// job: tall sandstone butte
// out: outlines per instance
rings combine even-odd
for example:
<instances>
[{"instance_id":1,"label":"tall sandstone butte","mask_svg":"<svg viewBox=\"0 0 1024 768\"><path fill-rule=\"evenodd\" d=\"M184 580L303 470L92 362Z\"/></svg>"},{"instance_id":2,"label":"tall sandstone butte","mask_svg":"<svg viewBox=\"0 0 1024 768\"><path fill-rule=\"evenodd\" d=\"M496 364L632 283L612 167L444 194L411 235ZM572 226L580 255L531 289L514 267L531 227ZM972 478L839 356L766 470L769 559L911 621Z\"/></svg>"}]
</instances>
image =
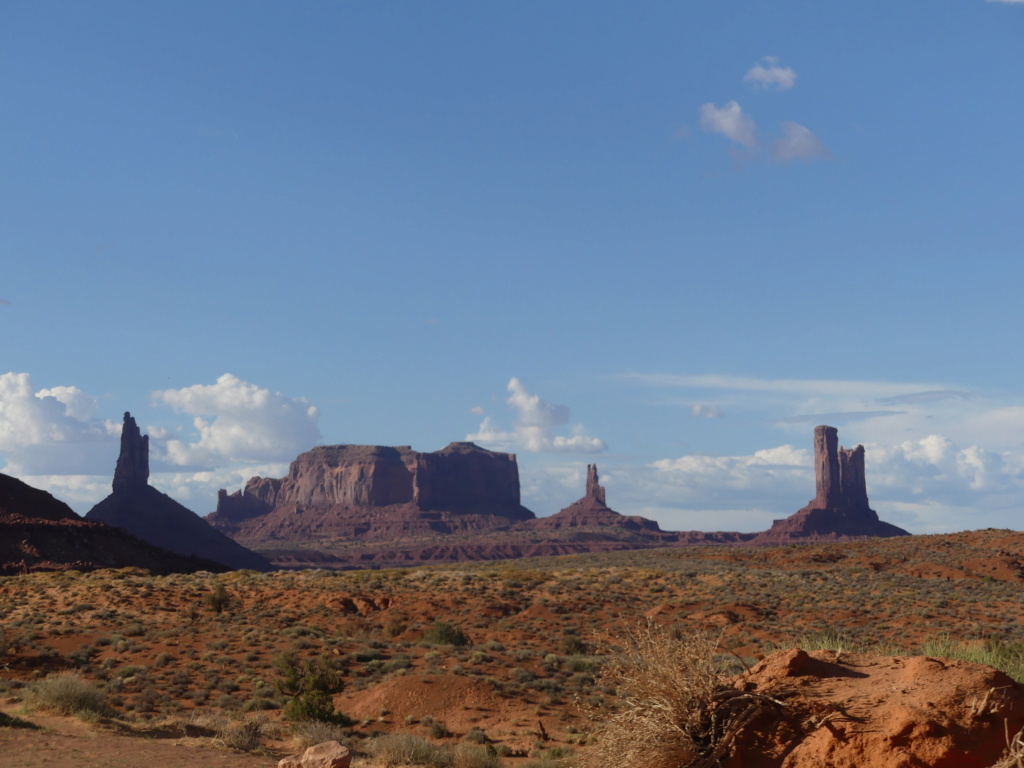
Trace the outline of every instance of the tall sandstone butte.
<instances>
[{"instance_id":1,"label":"tall sandstone butte","mask_svg":"<svg viewBox=\"0 0 1024 768\"><path fill-rule=\"evenodd\" d=\"M266 559L240 545L212 527L195 513L149 485L149 436L143 436L134 418L125 411L122 430L120 452L116 463L111 494L88 511L86 519L103 523L126 531L139 539L174 553L201 558L235 569L271 570L271 566Z\"/></svg>"},{"instance_id":2,"label":"tall sandstone butte","mask_svg":"<svg viewBox=\"0 0 1024 768\"><path fill-rule=\"evenodd\" d=\"M751 544L776 544L794 541L819 541L840 539L910 535L905 530L879 520L877 513L870 508L866 490L865 453L862 445L849 449L838 446L838 433L836 428L822 425L815 428L814 436L816 496L806 506L788 518L774 521L770 530L757 535Z\"/></svg>"},{"instance_id":3,"label":"tall sandstone butte","mask_svg":"<svg viewBox=\"0 0 1024 768\"><path fill-rule=\"evenodd\" d=\"M251 478L240 492L219 492L217 511L208 518L212 524L240 540L256 542L309 540L327 536L361 539L389 539L402 536L504 528L516 522L533 519L533 513L521 505L518 467L515 455L489 451L468 442L454 442L438 452L420 453L407 446L322 445L298 456L284 478Z\"/></svg>"}]
</instances>

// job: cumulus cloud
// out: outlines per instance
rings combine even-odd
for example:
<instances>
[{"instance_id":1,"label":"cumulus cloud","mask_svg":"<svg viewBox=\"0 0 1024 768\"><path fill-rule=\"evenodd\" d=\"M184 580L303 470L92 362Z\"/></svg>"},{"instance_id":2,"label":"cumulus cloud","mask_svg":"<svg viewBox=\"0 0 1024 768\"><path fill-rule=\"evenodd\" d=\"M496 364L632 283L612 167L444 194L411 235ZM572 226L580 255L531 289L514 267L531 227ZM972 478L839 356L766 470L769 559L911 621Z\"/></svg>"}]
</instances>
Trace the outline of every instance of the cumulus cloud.
<instances>
[{"instance_id":1,"label":"cumulus cloud","mask_svg":"<svg viewBox=\"0 0 1024 768\"><path fill-rule=\"evenodd\" d=\"M105 451L96 449L100 446L116 444L120 426L112 421L95 419L97 401L73 385L36 389L29 374L12 372L0 375L0 453L6 461L4 472L14 475L58 475L91 474L113 470Z\"/></svg>"},{"instance_id":2,"label":"cumulus cloud","mask_svg":"<svg viewBox=\"0 0 1024 768\"><path fill-rule=\"evenodd\" d=\"M1018 451L998 452L975 445L961 447L947 437L935 434L894 444L869 443L865 446L867 487L872 506L883 519L918 533L949 531L986 527L1019 527L1019 500L1024 491L1024 454ZM655 471L617 472L622 495L618 510L642 514L638 508L629 508L629 501L642 504L662 522L690 520L690 528L709 529L700 516L710 512L715 515L714 528L719 528L716 510L727 511L735 517L737 510L748 510L740 529L755 530L766 517L779 518L796 511L815 495L811 450L786 445L743 456L710 456L694 455L656 461L649 467Z\"/></svg>"},{"instance_id":3,"label":"cumulus cloud","mask_svg":"<svg viewBox=\"0 0 1024 768\"><path fill-rule=\"evenodd\" d=\"M794 87L797 75L792 68L779 66L777 57L767 56L762 59L762 63L757 64L747 71L743 81L752 83L763 88L774 88L778 90L785 90Z\"/></svg>"},{"instance_id":4,"label":"cumulus cloud","mask_svg":"<svg viewBox=\"0 0 1024 768\"><path fill-rule=\"evenodd\" d=\"M721 418L725 415L719 406L712 404L695 403L691 407L691 415L695 417L701 418L716 419Z\"/></svg>"},{"instance_id":5,"label":"cumulus cloud","mask_svg":"<svg viewBox=\"0 0 1024 768\"><path fill-rule=\"evenodd\" d=\"M756 126L753 120L749 115L745 114L739 104L733 100L721 107L708 103L701 106L700 113L700 122L702 129L706 132L721 134L750 150L755 149L757 145Z\"/></svg>"},{"instance_id":6,"label":"cumulus cloud","mask_svg":"<svg viewBox=\"0 0 1024 768\"><path fill-rule=\"evenodd\" d=\"M568 406L555 404L529 392L518 378L512 377L507 388L510 394L506 401L516 414L512 431L506 431L496 426L490 417L485 417L476 433L468 435L466 439L487 446L504 450L520 449L535 453L596 453L606 450L606 444L598 438L588 436L581 425L569 426L570 412ZM570 434L557 434L562 427L567 427Z\"/></svg>"},{"instance_id":7,"label":"cumulus cloud","mask_svg":"<svg viewBox=\"0 0 1024 768\"><path fill-rule=\"evenodd\" d=\"M169 406L177 412L193 416L193 425L199 439L189 442L177 439L155 440L154 449L158 458L172 465L196 467L218 467L230 462L285 461L312 447L321 439L318 427L319 410L306 399L289 397L244 381L226 372L214 384L156 391L152 395L153 404Z\"/></svg>"},{"instance_id":8,"label":"cumulus cloud","mask_svg":"<svg viewBox=\"0 0 1024 768\"><path fill-rule=\"evenodd\" d=\"M772 154L775 159L784 162L795 160L809 161L831 157L819 138L806 127L795 122L788 121L781 124L782 134L773 144Z\"/></svg>"}]
</instances>

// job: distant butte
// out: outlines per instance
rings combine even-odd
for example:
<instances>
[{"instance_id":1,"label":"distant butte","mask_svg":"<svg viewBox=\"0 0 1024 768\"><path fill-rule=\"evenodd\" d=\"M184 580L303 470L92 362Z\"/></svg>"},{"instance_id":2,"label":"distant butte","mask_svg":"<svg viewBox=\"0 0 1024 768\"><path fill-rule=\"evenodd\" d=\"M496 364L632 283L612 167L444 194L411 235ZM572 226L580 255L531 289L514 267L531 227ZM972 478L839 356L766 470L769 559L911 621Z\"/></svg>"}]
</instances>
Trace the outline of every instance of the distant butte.
<instances>
[{"instance_id":1,"label":"distant butte","mask_svg":"<svg viewBox=\"0 0 1024 768\"><path fill-rule=\"evenodd\" d=\"M759 534L750 542L755 545L767 545L800 542L830 541L872 537L888 537L910 535L906 530L880 520L876 512L870 508L866 490L864 451L862 444L848 450L838 446L837 428L822 425L814 429L816 496L806 506L787 518L775 521L769 530Z\"/></svg>"},{"instance_id":2,"label":"distant butte","mask_svg":"<svg viewBox=\"0 0 1024 768\"><path fill-rule=\"evenodd\" d=\"M277 567L388 567L426 563L499 559L671 546L774 545L907 535L906 531L881 521L869 505L866 489L863 447L839 449L836 429L824 426L815 429L816 496L805 508L762 533L663 531L656 521L611 510L595 464L588 464L584 496L550 517L538 518L521 504L518 469L515 455L490 451L466 442L454 442L438 452L420 453L407 446L334 445L317 447L295 458L285 478L253 478L237 493L219 492L217 511L206 519L219 530L266 555Z\"/></svg>"},{"instance_id":3,"label":"distant butte","mask_svg":"<svg viewBox=\"0 0 1024 768\"><path fill-rule=\"evenodd\" d=\"M120 452L117 460L112 486L113 492L89 511L85 519L101 522L121 529L144 541L175 553L202 558L235 569L270 570L271 566L265 558L247 549L215 529L193 512L148 484L149 472L148 436L143 436L133 417L126 411L123 422Z\"/></svg>"},{"instance_id":4,"label":"distant butte","mask_svg":"<svg viewBox=\"0 0 1024 768\"><path fill-rule=\"evenodd\" d=\"M609 508L606 503L606 490L600 483L596 464L588 464L585 496L553 515L535 520L525 524L530 528L538 530L555 530L597 527L616 527L635 532L644 532L654 539L663 541L667 545L678 541L679 534L662 532L656 521L638 516L625 516Z\"/></svg>"},{"instance_id":5,"label":"distant butte","mask_svg":"<svg viewBox=\"0 0 1024 768\"><path fill-rule=\"evenodd\" d=\"M216 528L245 542L314 540L326 537L389 541L412 536L433 536L463 532L493 530L535 517L533 513L521 505L518 466L514 455L489 451L467 442L454 442L438 452L420 453L407 446L322 445L298 456L284 478L253 477L240 492L219 491L217 510L207 518Z\"/></svg>"}]
</instances>

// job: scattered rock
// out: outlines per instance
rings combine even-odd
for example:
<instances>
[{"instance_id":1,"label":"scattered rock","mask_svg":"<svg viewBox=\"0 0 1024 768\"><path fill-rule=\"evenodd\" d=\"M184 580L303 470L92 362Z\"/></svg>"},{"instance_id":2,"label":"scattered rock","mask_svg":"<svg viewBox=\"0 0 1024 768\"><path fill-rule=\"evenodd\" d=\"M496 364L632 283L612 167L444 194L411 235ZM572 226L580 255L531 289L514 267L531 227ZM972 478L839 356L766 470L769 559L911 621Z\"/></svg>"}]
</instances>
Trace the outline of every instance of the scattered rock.
<instances>
[{"instance_id":1,"label":"scattered rock","mask_svg":"<svg viewBox=\"0 0 1024 768\"><path fill-rule=\"evenodd\" d=\"M329 741L310 747L301 755L288 756L279 761L278 768L349 768L352 759L350 751L336 741Z\"/></svg>"}]
</instances>

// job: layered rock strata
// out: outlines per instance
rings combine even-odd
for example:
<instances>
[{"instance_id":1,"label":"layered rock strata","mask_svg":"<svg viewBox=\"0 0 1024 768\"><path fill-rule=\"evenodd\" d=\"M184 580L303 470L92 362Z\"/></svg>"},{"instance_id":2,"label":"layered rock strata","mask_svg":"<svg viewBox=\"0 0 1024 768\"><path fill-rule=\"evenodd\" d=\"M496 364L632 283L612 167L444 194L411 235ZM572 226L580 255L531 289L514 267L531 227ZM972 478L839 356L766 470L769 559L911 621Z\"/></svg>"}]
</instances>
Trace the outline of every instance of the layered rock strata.
<instances>
[{"instance_id":1,"label":"layered rock strata","mask_svg":"<svg viewBox=\"0 0 1024 768\"><path fill-rule=\"evenodd\" d=\"M360 539L384 539L465 531L500 529L535 516L520 503L518 466L514 455L489 451L467 442L455 442L438 452L420 453L407 446L396 447L351 445L319 446L297 457L284 478L251 478L240 492L219 491L217 511L207 518L214 526L244 541L309 540L327 536Z\"/></svg>"},{"instance_id":2,"label":"layered rock strata","mask_svg":"<svg viewBox=\"0 0 1024 768\"><path fill-rule=\"evenodd\" d=\"M182 555L198 557L236 569L270 570L271 566L265 558L247 549L215 529L195 513L148 484L149 472L148 436L143 436L133 417L127 411L124 415L120 453L116 464L111 494L89 511L85 519L104 523L121 529L146 542Z\"/></svg>"},{"instance_id":3,"label":"layered rock strata","mask_svg":"<svg viewBox=\"0 0 1024 768\"><path fill-rule=\"evenodd\" d=\"M795 541L821 541L858 538L909 535L905 530L880 520L876 512L870 508L866 490L865 453L862 444L848 450L838 445L837 428L822 425L815 428L814 437L816 495L806 506L787 518L774 521L771 529L756 536L751 544L777 544Z\"/></svg>"}]
</instances>

